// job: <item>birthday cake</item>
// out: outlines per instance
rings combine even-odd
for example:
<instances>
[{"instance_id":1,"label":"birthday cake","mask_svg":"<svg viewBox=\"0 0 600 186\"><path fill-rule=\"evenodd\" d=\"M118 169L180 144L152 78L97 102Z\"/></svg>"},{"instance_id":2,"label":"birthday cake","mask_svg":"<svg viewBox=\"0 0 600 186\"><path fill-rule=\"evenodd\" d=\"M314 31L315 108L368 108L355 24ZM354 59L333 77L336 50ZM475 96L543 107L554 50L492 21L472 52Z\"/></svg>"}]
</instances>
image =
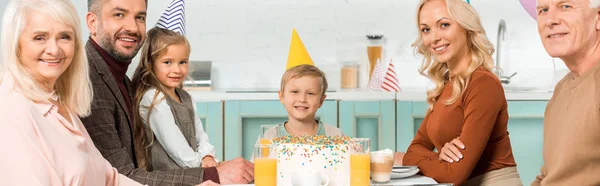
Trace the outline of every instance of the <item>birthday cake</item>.
<instances>
[{"instance_id":1,"label":"birthday cake","mask_svg":"<svg viewBox=\"0 0 600 186\"><path fill-rule=\"evenodd\" d=\"M350 138L343 136L286 136L273 139L273 143L276 147L277 159L277 185L292 185L292 175L296 173L317 172L321 174L329 180L329 186L345 186L349 185L350 167L350 155L349 144ZM322 182L325 183L325 178Z\"/></svg>"}]
</instances>

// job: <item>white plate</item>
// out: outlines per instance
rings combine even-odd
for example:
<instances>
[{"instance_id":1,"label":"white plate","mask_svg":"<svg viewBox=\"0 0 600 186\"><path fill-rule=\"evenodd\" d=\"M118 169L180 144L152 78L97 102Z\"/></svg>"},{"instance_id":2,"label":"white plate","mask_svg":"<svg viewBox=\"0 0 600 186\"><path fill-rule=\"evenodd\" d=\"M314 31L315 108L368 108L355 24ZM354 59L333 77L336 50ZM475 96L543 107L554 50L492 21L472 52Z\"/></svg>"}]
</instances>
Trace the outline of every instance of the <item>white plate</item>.
<instances>
[{"instance_id":1,"label":"white plate","mask_svg":"<svg viewBox=\"0 0 600 186\"><path fill-rule=\"evenodd\" d=\"M393 166L392 172L395 172L399 173L412 171L416 169L418 169L418 167L416 166Z\"/></svg>"},{"instance_id":2,"label":"white plate","mask_svg":"<svg viewBox=\"0 0 600 186\"><path fill-rule=\"evenodd\" d=\"M396 179L409 177L414 175L418 173L421 170L417 167L415 166L411 166L409 167L394 167L391 174L391 179Z\"/></svg>"}]
</instances>

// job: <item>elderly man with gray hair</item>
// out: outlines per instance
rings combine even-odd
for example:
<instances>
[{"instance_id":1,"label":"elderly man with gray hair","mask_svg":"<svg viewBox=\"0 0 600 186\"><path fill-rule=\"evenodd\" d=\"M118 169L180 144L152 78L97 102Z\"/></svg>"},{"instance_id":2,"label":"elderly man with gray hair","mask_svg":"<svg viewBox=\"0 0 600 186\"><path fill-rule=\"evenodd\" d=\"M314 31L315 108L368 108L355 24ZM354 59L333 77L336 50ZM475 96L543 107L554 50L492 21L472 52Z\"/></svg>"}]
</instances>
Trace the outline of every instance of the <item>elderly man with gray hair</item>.
<instances>
[{"instance_id":1,"label":"elderly man with gray hair","mask_svg":"<svg viewBox=\"0 0 600 186\"><path fill-rule=\"evenodd\" d=\"M531 185L600 185L600 62L600 0L538 0L537 8L538 16L537 20L539 33L544 47L550 56L562 59L570 71L555 87L554 94L548 103L545 113L544 124L544 143L543 152L544 164L541 168L541 173Z\"/></svg>"}]
</instances>

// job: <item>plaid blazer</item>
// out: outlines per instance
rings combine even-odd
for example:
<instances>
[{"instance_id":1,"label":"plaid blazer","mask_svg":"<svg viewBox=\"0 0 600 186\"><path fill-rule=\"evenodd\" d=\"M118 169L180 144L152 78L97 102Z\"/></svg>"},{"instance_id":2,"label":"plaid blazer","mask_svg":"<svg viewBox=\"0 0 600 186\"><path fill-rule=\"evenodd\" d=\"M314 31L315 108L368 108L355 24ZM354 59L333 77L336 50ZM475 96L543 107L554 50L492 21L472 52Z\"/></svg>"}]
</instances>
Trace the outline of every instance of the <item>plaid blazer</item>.
<instances>
[{"instance_id":1,"label":"plaid blazer","mask_svg":"<svg viewBox=\"0 0 600 186\"><path fill-rule=\"evenodd\" d=\"M91 110L91 115L81 119L97 149L98 149L106 160L121 173L143 184L154 185L195 185L202 182L204 173L202 168L181 169L166 171L156 171L148 172L143 169L137 168L135 160L133 139L132 132L132 122L126 109L125 101L114 77L108 66L99 53L89 40L85 47L89 65L90 75L94 95ZM133 90L131 80L125 76L125 85L131 93Z\"/></svg>"}]
</instances>

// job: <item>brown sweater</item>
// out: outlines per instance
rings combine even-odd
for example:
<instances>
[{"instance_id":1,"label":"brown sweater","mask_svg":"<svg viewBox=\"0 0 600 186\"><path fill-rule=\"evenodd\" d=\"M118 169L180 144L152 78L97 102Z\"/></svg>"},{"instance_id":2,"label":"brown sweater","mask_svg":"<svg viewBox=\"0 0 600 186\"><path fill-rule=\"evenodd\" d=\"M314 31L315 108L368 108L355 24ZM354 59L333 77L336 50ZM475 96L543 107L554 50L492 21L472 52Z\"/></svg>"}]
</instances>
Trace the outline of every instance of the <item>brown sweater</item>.
<instances>
[{"instance_id":1,"label":"brown sweater","mask_svg":"<svg viewBox=\"0 0 600 186\"><path fill-rule=\"evenodd\" d=\"M470 82L463 93L455 103L447 106L445 102L451 96L452 86L448 84L433 107L433 111L427 114L408 150L403 160L403 164L409 166L418 166L422 174L442 183L453 183L457 185L464 184L468 179L500 168L516 166L513 155L507 130L508 115L507 110L507 104L502 86L496 76L482 67L472 73ZM439 153L433 152L434 148L440 150L444 145L459 136L466 148L461 151L464 158L458 162L448 163L439 159Z\"/></svg>"},{"instance_id":2,"label":"brown sweater","mask_svg":"<svg viewBox=\"0 0 600 186\"><path fill-rule=\"evenodd\" d=\"M541 175L537 176L532 185L600 185L600 62L589 71L576 78L572 74L568 74L556 85L553 96L548 103L546 108L544 122L543 154L544 164L541 169Z\"/></svg>"}]
</instances>

